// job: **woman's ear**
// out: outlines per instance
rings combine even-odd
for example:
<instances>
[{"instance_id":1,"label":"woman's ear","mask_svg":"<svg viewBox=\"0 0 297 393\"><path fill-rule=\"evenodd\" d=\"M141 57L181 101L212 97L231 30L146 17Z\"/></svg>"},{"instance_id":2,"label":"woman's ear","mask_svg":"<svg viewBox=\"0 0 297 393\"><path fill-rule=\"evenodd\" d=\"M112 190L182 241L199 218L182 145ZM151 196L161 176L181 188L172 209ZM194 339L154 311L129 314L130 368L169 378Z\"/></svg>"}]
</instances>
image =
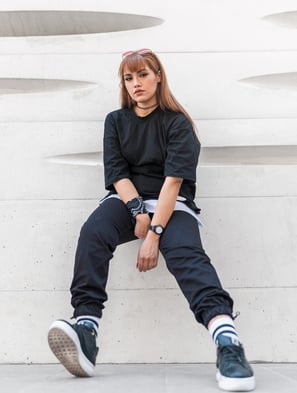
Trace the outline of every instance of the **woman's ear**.
<instances>
[{"instance_id":1,"label":"woman's ear","mask_svg":"<svg viewBox=\"0 0 297 393\"><path fill-rule=\"evenodd\" d=\"M161 74L160 69L157 74L158 80L158 82L161 82Z\"/></svg>"}]
</instances>

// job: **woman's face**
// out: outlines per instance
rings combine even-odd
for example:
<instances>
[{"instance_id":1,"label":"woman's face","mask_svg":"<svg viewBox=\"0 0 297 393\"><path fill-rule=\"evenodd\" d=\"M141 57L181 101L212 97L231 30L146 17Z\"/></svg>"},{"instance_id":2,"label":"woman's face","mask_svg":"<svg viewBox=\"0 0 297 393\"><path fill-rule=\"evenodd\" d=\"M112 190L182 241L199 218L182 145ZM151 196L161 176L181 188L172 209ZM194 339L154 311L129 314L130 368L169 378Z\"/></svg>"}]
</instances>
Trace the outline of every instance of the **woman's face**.
<instances>
[{"instance_id":1,"label":"woman's face","mask_svg":"<svg viewBox=\"0 0 297 393\"><path fill-rule=\"evenodd\" d=\"M148 106L157 103L157 97L156 95L158 83L160 82L160 73L156 74L146 65L135 72L131 72L130 70L126 69L123 76L126 89L131 98L138 104L138 103L144 106Z\"/></svg>"}]
</instances>

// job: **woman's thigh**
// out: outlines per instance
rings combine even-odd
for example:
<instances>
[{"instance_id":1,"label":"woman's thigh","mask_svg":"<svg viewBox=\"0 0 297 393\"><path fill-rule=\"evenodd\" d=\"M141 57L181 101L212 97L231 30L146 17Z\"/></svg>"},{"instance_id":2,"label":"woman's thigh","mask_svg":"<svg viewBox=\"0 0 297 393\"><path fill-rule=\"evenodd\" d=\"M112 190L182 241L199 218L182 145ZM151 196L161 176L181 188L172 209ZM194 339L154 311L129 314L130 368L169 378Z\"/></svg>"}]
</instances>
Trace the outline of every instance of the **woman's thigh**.
<instances>
[{"instance_id":1,"label":"woman's thigh","mask_svg":"<svg viewBox=\"0 0 297 393\"><path fill-rule=\"evenodd\" d=\"M92 232L97 236L105 238L115 245L115 247L120 244L136 239L134 232L134 226L128 210L123 202L117 198L109 198L100 203L100 204L89 217L83 227L83 231Z\"/></svg>"}]
</instances>

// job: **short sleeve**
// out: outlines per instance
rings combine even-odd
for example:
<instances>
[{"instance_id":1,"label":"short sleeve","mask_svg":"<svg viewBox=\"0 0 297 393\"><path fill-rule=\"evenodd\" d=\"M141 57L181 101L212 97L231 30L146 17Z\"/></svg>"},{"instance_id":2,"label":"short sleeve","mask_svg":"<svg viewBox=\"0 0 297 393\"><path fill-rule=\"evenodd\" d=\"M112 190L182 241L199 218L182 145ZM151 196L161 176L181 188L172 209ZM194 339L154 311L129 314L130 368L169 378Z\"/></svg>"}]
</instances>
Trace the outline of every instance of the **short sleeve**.
<instances>
[{"instance_id":1,"label":"short sleeve","mask_svg":"<svg viewBox=\"0 0 297 393\"><path fill-rule=\"evenodd\" d=\"M185 180L196 182L196 171L200 150L200 143L194 130L190 122L183 114L178 114L170 125L168 131L168 135L167 154L165 162L164 175L166 176L179 177Z\"/></svg>"},{"instance_id":2,"label":"short sleeve","mask_svg":"<svg viewBox=\"0 0 297 393\"><path fill-rule=\"evenodd\" d=\"M104 150L103 154L104 160L105 187L108 191L113 189L113 184L117 181L124 178L130 178L130 172L128 163L122 155L121 152L120 142L118 134L115 120L110 112L106 117L104 125L104 141L103 139Z\"/></svg>"}]
</instances>

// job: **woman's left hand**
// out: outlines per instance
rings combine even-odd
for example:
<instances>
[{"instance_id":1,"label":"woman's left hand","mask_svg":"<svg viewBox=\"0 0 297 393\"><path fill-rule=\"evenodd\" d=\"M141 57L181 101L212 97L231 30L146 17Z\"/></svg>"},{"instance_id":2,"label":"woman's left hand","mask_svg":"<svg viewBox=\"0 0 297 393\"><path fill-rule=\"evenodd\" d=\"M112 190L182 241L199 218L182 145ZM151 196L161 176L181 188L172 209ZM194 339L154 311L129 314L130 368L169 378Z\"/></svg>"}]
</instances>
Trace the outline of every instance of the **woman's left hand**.
<instances>
[{"instance_id":1,"label":"woman's left hand","mask_svg":"<svg viewBox=\"0 0 297 393\"><path fill-rule=\"evenodd\" d=\"M137 264L136 266L140 272L144 272L152 269L156 267L158 263L159 249L159 236L149 231L148 235L147 236L140 247L138 254L137 260Z\"/></svg>"}]
</instances>

